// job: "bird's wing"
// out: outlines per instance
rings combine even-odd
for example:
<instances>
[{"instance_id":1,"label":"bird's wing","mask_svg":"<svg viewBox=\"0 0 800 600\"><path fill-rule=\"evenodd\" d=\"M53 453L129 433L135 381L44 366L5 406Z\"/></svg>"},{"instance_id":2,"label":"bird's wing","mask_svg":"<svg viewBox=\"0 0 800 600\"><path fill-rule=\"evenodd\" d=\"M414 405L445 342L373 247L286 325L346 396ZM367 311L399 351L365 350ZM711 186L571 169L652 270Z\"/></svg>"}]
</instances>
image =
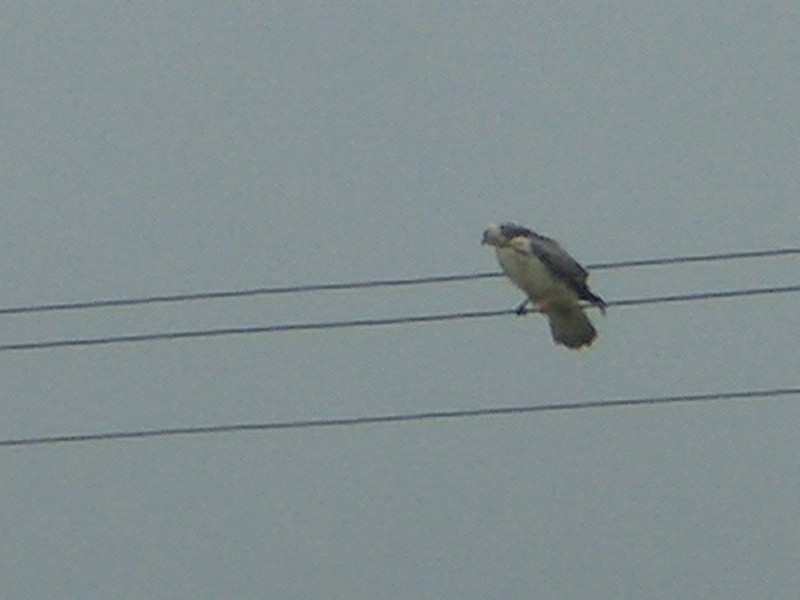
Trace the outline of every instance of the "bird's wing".
<instances>
[{"instance_id":1,"label":"bird's wing","mask_svg":"<svg viewBox=\"0 0 800 600\"><path fill-rule=\"evenodd\" d=\"M559 278L572 287L580 288L584 286L588 276L588 272L575 260L553 239L534 234L528 238L530 252L543 262L555 277Z\"/></svg>"},{"instance_id":2,"label":"bird's wing","mask_svg":"<svg viewBox=\"0 0 800 600\"><path fill-rule=\"evenodd\" d=\"M555 241L546 237L535 234L528 236L528 246L531 253L535 256L549 269L553 276L562 281L577 293L579 299L585 300L600 308L601 312L605 314L607 304L601 297L591 292L587 284L588 272L575 260Z\"/></svg>"},{"instance_id":3,"label":"bird's wing","mask_svg":"<svg viewBox=\"0 0 800 600\"><path fill-rule=\"evenodd\" d=\"M580 299L586 300L598 307L604 313L607 305L604 300L590 291L587 284L588 272L559 245L555 240L538 234L524 227L511 223L507 223L500 226L501 234L516 251L537 258L557 280L559 280L575 292Z\"/></svg>"}]
</instances>

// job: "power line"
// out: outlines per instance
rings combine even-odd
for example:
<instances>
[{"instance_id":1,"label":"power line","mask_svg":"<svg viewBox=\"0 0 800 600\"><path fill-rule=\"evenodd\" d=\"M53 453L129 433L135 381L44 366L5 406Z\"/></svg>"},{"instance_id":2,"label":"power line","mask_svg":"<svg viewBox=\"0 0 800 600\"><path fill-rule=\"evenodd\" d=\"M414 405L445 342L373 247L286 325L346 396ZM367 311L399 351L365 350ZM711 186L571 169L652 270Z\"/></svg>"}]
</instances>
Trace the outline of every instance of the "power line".
<instances>
[{"instance_id":1,"label":"power line","mask_svg":"<svg viewBox=\"0 0 800 600\"><path fill-rule=\"evenodd\" d=\"M140 342L257 334L300 331L312 331L361 327L385 326L473 319L516 315L516 309L500 309L502 310L473 311L397 317L319 322L236 327L112 336L92 338L79 338L33 342L26 342L0 345L0 352L27 351L60 348L120 344ZM680 294L618 300L608 302L607 306L627 307L631 306L740 297L759 295L800 292L800 284L791 286L755 288L724 291Z\"/></svg>"},{"instance_id":2,"label":"power line","mask_svg":"<svg viewBox=\"0 0 800 600\"><path fill-rule=\"evenodd\" d=\"M262 295L277 295L326 291L353 290L371 288L408 286L484 279L501 277L502 273L494 271L465 274L439 275L408 278L382 279L335 283L310 284L273 287L261 287L246 289L158 295L134 298L103 299L68 303L41 304L0 308L0 315L5 315L131 306L161 303L170 303L205 300L238 298ZM800 254L800 248L784 248L770 250L738 252L645 259L590 264L586 266L590 270L600 270L693 263L782 256Z\"/></svg>"},{"instance_id":3,"label":"power line","mask_svg":"<svg viewBox=\"0 0 800 600\"><path fill-rule=\"evenodd\" d=\"M704 402L726 400L746 400L771 398L800 394L800 387L761 390L666 396L553 404L437 411L387 415L286 421L259 423L240 423L220 425L196 426L82 434L73 434L7 439L0 440L0 447L14 447L68 443L181 436L315 428L360 426L374 424L385 424L418 421L510 415L533 413L657 405Z\"/></svg>"},{"instance_id":4,"label":"power line","mask_svg":"<svg viewBox=\"0 0 800 600\"><path fill-rule=\"evenodd\" d=\"M791 293L800 291L800 285L791 285L787 286L780 286L723 291L668 295L646 298L627 299L609 302L607 306L616 306L620 307L661 303L668 303L699 300L717 299L781 293Z\"/></svg>"},{"instance_id":5,"label":"power line","mask_svg":"<svg viewBox=\"0 0 800 600\"><path fill-rule=\"evenodd\" d=\"M779 249L756 251L744 251L738 252L683 256L660 258L632 260L616 262L598 263L586 266L591 270L653 266L707 262L734 260L740 259L782 256L800 254L800 248L785 248Z\"/></svg>"}]
</instances>

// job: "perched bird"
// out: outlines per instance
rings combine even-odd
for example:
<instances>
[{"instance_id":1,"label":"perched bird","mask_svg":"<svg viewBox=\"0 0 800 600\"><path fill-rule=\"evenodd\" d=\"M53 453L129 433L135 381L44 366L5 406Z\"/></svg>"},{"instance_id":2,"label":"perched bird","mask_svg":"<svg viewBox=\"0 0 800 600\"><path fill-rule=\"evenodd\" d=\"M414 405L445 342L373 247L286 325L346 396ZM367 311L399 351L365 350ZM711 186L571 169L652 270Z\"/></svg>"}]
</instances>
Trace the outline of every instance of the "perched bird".
<instances>
[{"instance_id":1,"label":"perched bird","mask_svg":"<svg viewBox=\"0 0 800 600\"><path fill-rule=\"evenodd\" d=\"M579 304L579 300L585 300L598 307L605 315L606 304L604 300L590 291L587 284L588 272L576 261L554 240L537 234L527 228L511 223L498 225L492 224L484 231L482 243L493 246L503 271L526 295L525 301L517 307L517 313L524 316L529 302L535 304L541 312L548 317L553 338L556 343L575 349L590 345L597 336L597 332Z\"/></svg>"}]
</instances>

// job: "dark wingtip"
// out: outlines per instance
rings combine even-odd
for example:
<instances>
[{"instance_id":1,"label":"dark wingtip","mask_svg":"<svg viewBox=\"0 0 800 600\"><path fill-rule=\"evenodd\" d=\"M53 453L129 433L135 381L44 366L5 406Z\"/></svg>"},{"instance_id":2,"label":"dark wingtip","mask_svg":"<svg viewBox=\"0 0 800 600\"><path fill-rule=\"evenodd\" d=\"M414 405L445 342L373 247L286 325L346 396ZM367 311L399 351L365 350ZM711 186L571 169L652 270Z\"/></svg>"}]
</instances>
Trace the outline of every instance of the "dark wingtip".
<instances>
[{"instance_id":1,"label":"dark wingtip","mask_svg":"<svg viewBox=\"0 0 800 600\"><path fill-rule=\"evenodd\" d=\"M587 289L585 295L582 296L582 299L589 301L593 305L597 307L600 311L602 315L606 314L607 307L607 303L601 297L594 294Z\"/></svg>"},{"instance_id":2,"label":"dark wingtip","mask_svg":"<svg viewBox=\"0 0 800 600\"><path fill-rule=\"evenodd\" d=\"M592 303L599 308L602 315L605 315L607 310L607 303L600 297L592 294Z\"/></svg>"}]
</instances>

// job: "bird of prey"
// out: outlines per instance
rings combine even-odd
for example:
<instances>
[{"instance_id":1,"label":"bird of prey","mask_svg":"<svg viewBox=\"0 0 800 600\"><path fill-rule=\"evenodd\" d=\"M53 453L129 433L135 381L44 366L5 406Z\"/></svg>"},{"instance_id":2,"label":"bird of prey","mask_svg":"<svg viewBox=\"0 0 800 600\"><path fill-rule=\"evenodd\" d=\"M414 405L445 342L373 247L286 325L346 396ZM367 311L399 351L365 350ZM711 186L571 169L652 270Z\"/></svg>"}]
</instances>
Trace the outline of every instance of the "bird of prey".
<instances>
[{"instance_id":1,"label":"bird of prey","mask_svg":"<svg viewBox=\"0 0 800 600\"><path fill-rule=\"evenodd\" d=\"M554 341L569 348L575 349L590 345L597 336L597 332L579 304L579 300L585 300L599 308L605 315L606 304L604 300L590 291L587 284L588 272L554 240L537 234L527 228L511 223L498 225L492 224L484 231L482 243L493 246L503 271L526 295L525 301L517 307L517 314L525 315L528 303L534 303L543 314L547 315Z\"/></svg>"}]
</instances>

